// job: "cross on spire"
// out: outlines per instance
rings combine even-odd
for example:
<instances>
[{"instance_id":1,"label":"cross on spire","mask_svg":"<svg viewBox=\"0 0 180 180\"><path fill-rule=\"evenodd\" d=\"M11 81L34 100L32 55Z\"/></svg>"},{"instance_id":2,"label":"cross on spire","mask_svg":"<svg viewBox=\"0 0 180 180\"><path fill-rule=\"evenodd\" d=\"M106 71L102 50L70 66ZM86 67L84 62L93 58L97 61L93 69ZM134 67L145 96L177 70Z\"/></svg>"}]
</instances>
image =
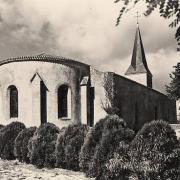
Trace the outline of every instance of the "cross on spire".
<instances>
[{"instance_id":1,"label":"cross on spire","mask_svg":"<svg viewBox=\"0 0 180 180\"><path fill-rule=\"evenodd\" d=\"M137 19L137 26L139 23L139 17L142 17L138 14L140 13L137 11L137 15L135 16Z\"/></svg>"}]
</instances>

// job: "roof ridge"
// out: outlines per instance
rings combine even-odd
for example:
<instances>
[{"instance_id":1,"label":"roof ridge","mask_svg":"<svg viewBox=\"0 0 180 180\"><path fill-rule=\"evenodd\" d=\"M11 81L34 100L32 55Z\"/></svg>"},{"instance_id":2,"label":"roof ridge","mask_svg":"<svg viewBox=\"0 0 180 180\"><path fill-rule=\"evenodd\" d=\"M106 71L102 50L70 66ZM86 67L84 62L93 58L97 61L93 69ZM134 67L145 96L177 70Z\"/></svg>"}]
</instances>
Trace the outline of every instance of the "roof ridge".
<instances>
[{"instance_id":1,"label":"roof ridge","mask_svg":"<svg viewBox=\"0 0 180 180\"><path fill-rule=\"evenodd\" d=\"M0 62L0 66L4 64L10 63L13 62L31 61L44 61L54 63L70 64L74 66L89 66L89 65L77 60L72 59L60 56L52 55L44 53L42 53L38 55L29 55L25 56L13 57L8 58L1 61Z\"/></svg>"}]
</instances>

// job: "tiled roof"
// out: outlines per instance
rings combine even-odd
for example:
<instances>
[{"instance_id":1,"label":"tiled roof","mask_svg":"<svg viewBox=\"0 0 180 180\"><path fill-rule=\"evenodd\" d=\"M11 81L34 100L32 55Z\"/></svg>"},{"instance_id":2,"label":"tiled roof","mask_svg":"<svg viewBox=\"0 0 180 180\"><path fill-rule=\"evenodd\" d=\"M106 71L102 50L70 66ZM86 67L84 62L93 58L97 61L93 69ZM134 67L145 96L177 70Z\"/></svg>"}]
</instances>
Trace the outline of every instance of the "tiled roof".
<instances>
[{"instance_id":1,"label":"tiled roof","mask_svg":"<svg viewBox=\"0 0 180 180\"><path fill-rule=\"evenodd\" d=\"M14 62L18 62L35 61L40 61L53 63L62 64L69 66L72 66L81 68L82 67L87 68L90 66L88 65L78 61L67 58L64 57L51 55L43 53L43 54L36 55L30 56L23 56L10 58L0 61L0 66L6 64Z\"/></svg>"}]
</instances>

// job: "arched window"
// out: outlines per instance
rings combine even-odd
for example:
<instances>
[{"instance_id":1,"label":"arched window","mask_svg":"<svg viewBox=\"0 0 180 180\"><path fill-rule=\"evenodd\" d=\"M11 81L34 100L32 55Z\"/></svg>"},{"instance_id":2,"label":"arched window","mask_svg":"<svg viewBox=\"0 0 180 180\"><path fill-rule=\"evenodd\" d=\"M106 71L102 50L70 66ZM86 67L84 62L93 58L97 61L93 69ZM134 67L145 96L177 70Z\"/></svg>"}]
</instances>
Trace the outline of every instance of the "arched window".
<instances>
[{"instance_id":1,"label":"arched window","mask_svg":"<svg viewBox=\"0 0 180 180\"><path fill-rule=\"evenodd\" d=\"M18 117L18 92L17 88L13 85L12 85L8 87L9 101L9 108L10 118Z\"/></svg>"},{"instance_id":2,"label":"arched window","mask_svg":"<svg viewBox=\"0 0 180 180\"><path fill-rule=\"evenodd\" d=\"M58 118L63 118L63 117L67 118L71 118L71 92L70 88L66 85L61 85L58 89Z\"/></svg>"}]
</instances>

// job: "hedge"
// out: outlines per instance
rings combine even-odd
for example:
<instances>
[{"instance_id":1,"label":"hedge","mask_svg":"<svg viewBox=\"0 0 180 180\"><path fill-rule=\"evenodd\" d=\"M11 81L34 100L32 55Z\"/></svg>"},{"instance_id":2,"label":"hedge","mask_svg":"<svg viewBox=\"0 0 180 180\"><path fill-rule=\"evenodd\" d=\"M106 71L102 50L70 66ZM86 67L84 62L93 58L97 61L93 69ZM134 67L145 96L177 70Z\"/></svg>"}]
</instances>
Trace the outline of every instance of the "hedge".
<instances>
[{"instance_id":1,"label":"hedge","mask_svg":"<svg viewBox=\"0 0 180 180\"><path fill-rule=\"evenodd\" d=\"M6 159L10 160L15 159L14 152L14 146L15 140L21 130L25 129L25 125L23 123L19 122L13 122L4 127L0 129L0 156L2 159Z\"/></svg>"},{"instance_id":2,"label":"hedge","mask_svg":"<svg viewBox=\"0 0 180 180\"><path fill-rule=\"evenodd\" d=\"M30 138L28 145L28 149L29 153L30 163L38 167L39 168L47 167L50 168L54 168L55 166L56 159L55 154L55 147L58 134L60 131L60 129L58 127L51 123L47 123L42 125L35 131L35 132L32 138Z\"/></svg>"},{"instance_id":3,"label":"hedge","mask_svg":"<svg viewBox=\"0 0 180 180\"><path fill-rule=\"evenodd\" d=\"M4 127L4 125L0 124L0 129Z\"/></svg>"},{"instance_id":4,"label":"hedge","mask_svg":"<svg viewBox=\"0 0 180 180\"><path fill-rule=\"evenodd\" d=\"M102 170L100 175L95 179L100 180L129 180L130 178L130 176L134 175L133 172L132 167L130 161L130 157L128 151L129 153L129 144L128 144L123 141L119 144L119 145L117 149L115 150L112 158L107 162ZM134 176L133 180L137 179Z\"/></svg>"},{"instance_id":5,"label":"hedge","mask_svg":"<svg viewBox=\"0 0 180 180\"><path fill-rule=\"evenodd\" d=\"M82 146L84 142L84 138L85 138L89 128L88 127L87 125L77 124L75 125L71 125L64 129L64 132L59 135L57 140L56 149L56 166L77 171L80 170L79 165L79 155L81 147Z\"/></svg>"},{"instance_id":6,"label":"hedge","mask_svg":"<svg viewBox=\"0 0 180 180\"><path fill-rule=\"evenodd\" d=\"M91 130L88 134L85 141L84 145L82 147L80 155L80 165L81 169L85 172L87 176L91 177L95 177L100 176L103 170L106 163L113 153L118 146L121 141L123 141L127 142L131 141L134 136L134 132L126 127L126 123L120 118L116 115L110 115L99 121Z\"/></svg>"},{"instance_id":7,"label":"hedge","mask_svg":"<svg viewBox=\"0 0 180 180\"><path fill-rule=\"evenodd\" d=\"M162 179L176 179L180 178L180 172L178 168L180 165L180 149L177 147L178 143L175 131L171 127L167 122L159 120L161 121L153 121L144 125L142 129L138 133L132 142L130 146L131 163L139 179L145 179L147 178L155 180Z\"/></svg>"},{"instance_id":8,"label":"hedge","mask_svg":"<svg viewBox=\"0 0 180 180\"><path fill-rule=\"evenodd\" d=\"M128 144L126 143L130 143L134 137L134 131L126 127L125 122L117 116L111 116L111 118L107 119L107 120L104 125L104 131L102 135L102 138L99 145L96 148L93 158L92 162L89 167L89 171L88 174L93 177L100 177L97 179L101 179L102 173L106 168L105 169L105 164L111 159L114 153L119 146L122 142Z\"/></svg>"},{"instance_id":9,"label":"hedge","mask_svg":"<svg viewBox=\"0 0 180 180\"><path fill-rule=\"evenodd\" d=\"M17 159L21 162L24 162L29 163L30 161L28 155L28 145L29 139L33 136L35 131L36 131L37 128L35 127L31 127L29 128L23 129L18 135L15 140L14 150L14 154Z\"/></svg>"},{"instance_id":10,"label":"hedge","mask_svg":"<svg viewBox=\"0 0 180 180\"><path fill-rule=\"evenodd\" d=\"M85 174L89 169L89 165L92 161L92 157L93 158L96 146L98 145L102 137L102 132L104 128L104 123L107 119L108 117L107 115L104 119L100 119L95 125L95 126L91 128L87 134L86 138L80 152L79 159L79 164L81 171L83 171Z\"/></svg>"},{"instance_id":11,"label":"hedge","mask_svg":"<svg viewBox=\"0 0 180 180\"><path fill-rule=\"evenodd\" d=\"M180 179L179 174L180 176L180 148L178 144L177 138L174 131L169 124L163 121L152 121L152 122L145 124L132 141L128 144L124 142L120 144L115 152L113 157L107 162L103 171L100 177L95 179L110 180L127 180L125 179L142 180L146 179L153 180L163 180L172 179L176 180Z\"/></svg>"}]
</instances>

